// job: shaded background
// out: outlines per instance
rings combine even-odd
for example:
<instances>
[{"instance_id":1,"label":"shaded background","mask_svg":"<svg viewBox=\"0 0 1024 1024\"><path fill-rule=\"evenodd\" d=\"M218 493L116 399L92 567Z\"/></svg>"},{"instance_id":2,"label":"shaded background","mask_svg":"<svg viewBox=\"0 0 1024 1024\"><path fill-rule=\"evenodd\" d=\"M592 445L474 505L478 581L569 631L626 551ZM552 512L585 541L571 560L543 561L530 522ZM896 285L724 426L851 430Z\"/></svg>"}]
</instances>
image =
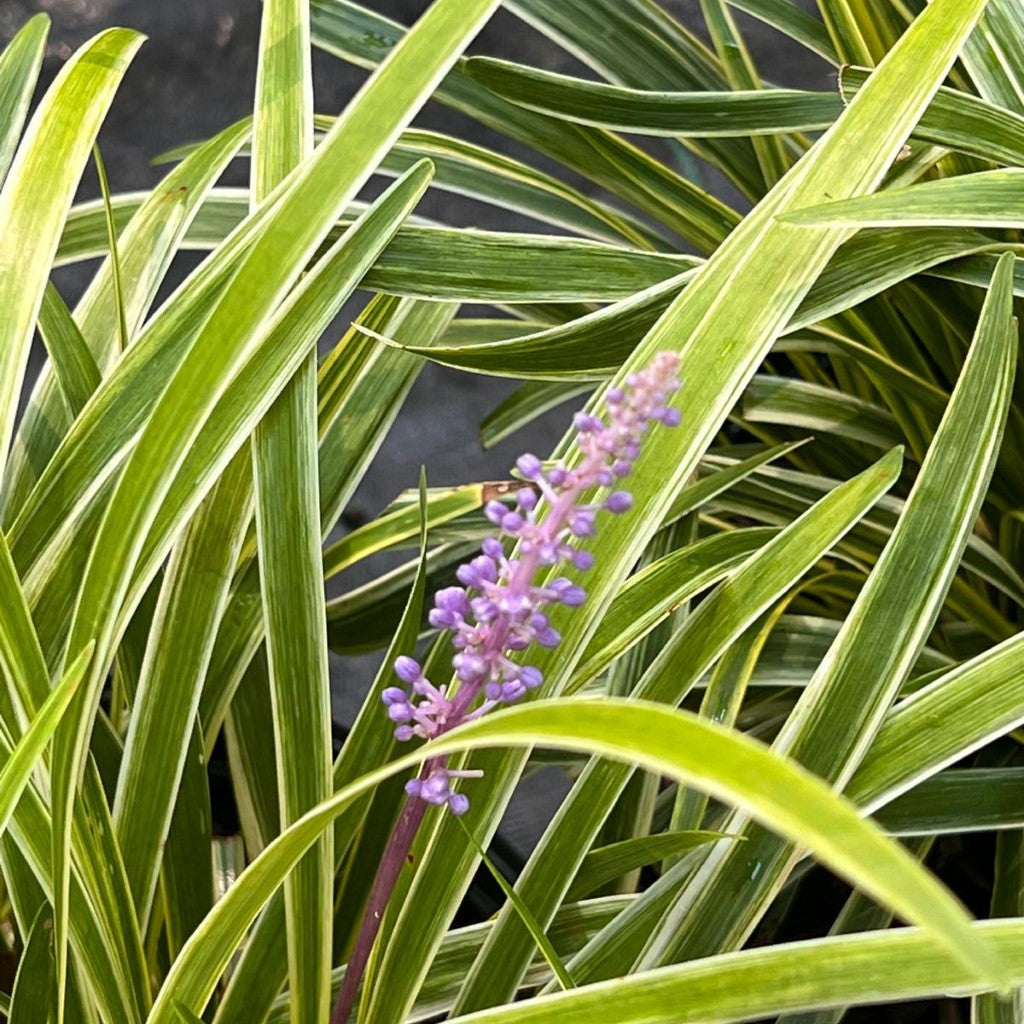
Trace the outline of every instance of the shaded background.
<instances>
[{"instance_id":1,"label":"shaded background","mask_svg":"<svg viewBox=\"0 0 1024 1024\"><path fill-rule=\"evenodd\" d=\"M208 137L251 112L261 8L259 0L0 0L0 43L6 43L29 16L43 10L53 20L39 93L73 51L99 30L116 24L137 29L149 37L127 73L100 135L100 146L114 193L152 188L169 168L151 165L152 157L179 144ZM476 377L428 364L345 515L351 523L373 517L403 489L416 486L420 464L425 464L431 486L503 477L521 450L549 451L564 429L567 409L551 412L507 442L485 453L477 441L478 422L514 388L513 382ZM565 51L509 13L499 9L469 51L513 59L544 68L593 77L593 73ZM828 89L832 83L825 64L763 24L736 13L763 76L779 85ZM516 849L528 852L565 790L565 781L554 769L527 778L502 830ZM508 230L553 230L522 216L441 192L428 194L420 210L452 225ZM415 123L470 139L552 170L555 166L533 152L440 105L431 103ZM317 112L339 113L366 77L366 73L314 49L314 81ZM379 661L379 656L344 659L331 655L335 717L342 724L352 721ZM666 142L646 140L661 159L684 168L703 185L742 208L744 204L712 170L700 167ZM363 0L374 10L408 25L428 7L428 0ZM75 302L97 265L84 263L58 271L54 277L66 300ZM662 7L703 35L699 0L661 0ZM187 273L199 257L187 253L178 259L161 298ZM224 180L226 184L246 185L247 164L237 160ZM95 198L99 192L90 166L78 198ZM352 306L324 339L332 345L357 307ZM589 194L601 194L590 182L573 178L573 183ZM350 585L366 579L366 568L343 577ZM29 373L34 376L43 352L38 349ZM803 0L802 6L814 10L814 0Z\"/></svg>"}]
</instances>

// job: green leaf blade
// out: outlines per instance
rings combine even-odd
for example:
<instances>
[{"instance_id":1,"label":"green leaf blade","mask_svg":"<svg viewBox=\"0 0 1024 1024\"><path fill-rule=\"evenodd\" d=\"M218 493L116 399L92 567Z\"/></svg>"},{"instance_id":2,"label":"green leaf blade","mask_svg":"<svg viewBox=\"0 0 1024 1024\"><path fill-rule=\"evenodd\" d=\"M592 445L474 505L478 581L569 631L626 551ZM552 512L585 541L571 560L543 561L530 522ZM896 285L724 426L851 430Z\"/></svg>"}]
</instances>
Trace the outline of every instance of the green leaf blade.
<instances>
[{"instance_id":1,"label":"green leaf blade","mask_svg":"<svg viewBox=\"0 0 1024 1024\"><path fill-rule=\"evenodd\" d=\"M0 185L2 185L14 155L42 63L50 22L46 15L38 14L26 22L0 55Z\"/></svg>"},{"instance_id":2,"label":"green leaf blade","mask_svg":"<svg viewBox=\"0 0 1024 1024\"><path fill-rule=\"evenodd\" d=\"M320 537L317 418L317 356L313 349L255 431L252 440L252 472L267 664L269 675L280 824L285 827L328 796L331 790L331 701ZM269 0L263 6L253 128L252 203L258 206L313 150L313 95L308 3L303 0ZM332 836L328 833L295 869L285 884L287 946L293 1024L319 1024L329 1007L334 860Z\"/></svg>"},{"instance_id":3,"label":"green leaf blade","mask_svg":"<svg viewBox=\"0 0 1024 1024\"><path fill-rule=\"evenodd\" d=\"M983 939L954 898L905 851L817 778L746 737L688 714L648 703L613 700L580 700L572 702L546 701L507 710L461 727L430 746L433 755L497 745L551 745L640 764L649 771L675 776L729 803L736 803L815 852L825 862L929 930L929 941L948 951L966 983L981 988L1015 977L1004 950ZM177 1003L200 1014L221 973L254 918L304 852L346 807L390 776L413 768L423 755L416 751L341 788L331 800L310 812L267 847L225 895L176 961L156 1000L149 1024L171 1024ZM496 1012L522 1014L525 1007L516 1004Z\"/></svg>"},{"instance_id":4,"label":"green leaf blade","mask_svg":"<svg viewBox=\"0 0 1024 1024\"><path fill-rule=\"evenodd\" d=\"M1013 256L1002 259L980 319L971 353L901 518L829 652L774 745L840 787L849 779L871 742L929 632L957 568L989 482L1009 406L1014 365L1014 338L1010 308ZM681 895L646 948L643 962L648 966L705 951L732 948L747 935L784 879L792 851L762 830L750 829L744 849L763 863L763 871L753 881L742 858L712 851L695 908ZM730 832L740 829L741 821L728 825Z\"/></svg>"},{"instance_id":5,"label":"green leaf blade","mask_svg":"<svg viewBox=\"0 0 1024 1024\"><path fill-rule=\"evenodd\" d=\"M0 349L0 466L5 465L30 343L63 222L101 122L132 57L143 41L140 34L113 28L96 37L64 66L30 123L0 193L0 238L4 239L0 267L0 336L5 340Z\"/></svg>"}]
</instances>

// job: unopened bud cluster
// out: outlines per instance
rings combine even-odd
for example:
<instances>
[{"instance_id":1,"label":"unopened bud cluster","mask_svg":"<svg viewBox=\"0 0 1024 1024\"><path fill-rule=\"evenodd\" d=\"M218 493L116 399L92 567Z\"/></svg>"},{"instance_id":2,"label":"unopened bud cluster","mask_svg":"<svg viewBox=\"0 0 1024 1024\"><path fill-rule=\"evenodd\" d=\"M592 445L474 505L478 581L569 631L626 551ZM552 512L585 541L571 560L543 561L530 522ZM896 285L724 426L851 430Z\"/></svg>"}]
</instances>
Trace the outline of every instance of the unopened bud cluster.
<instances>
[{"instance_id":1,"label":"unopened bud cluster","mask_svg":"<svg viewBox=\"0 0 1024 1024\"><path fill-rule=\"evenodd\" d=\"M517 539L515 557L509 558L498 536L485 539L480 554L457 570L460 586L439 590L429 618L433 627L453 632L453 666L458 684L439 688L426 678L419 663L407 655L396 659L395 672L403 686L387 687L382 696L398 740L431 739L502 704L517 701L544 681L539 669L515 659L532 646L556 647L561 639L544 610L553 603L576 607L585 601L585 591L566 577L547 578L549 568L567 562L580 571L591 568L593 556L579 545L595 534L597 513L602 510L618 515L632 508L631 494L615 485L630 474L649 424L654 421L670 426L679 425L679 412L666 404L669 396L679 388L677 354L661 351L644 371L628 376L624 387L607 391L605 417L579 412L574 419L582 460L572 469L557 464L546 469L535 455L522 455L516 465L526 484L517 492L514 509L494 500L485 507L485 515L497 528L500 537ZM468 807L468 798L450 787L453 780L474 774L449 770L443 763L428 762L426 772L405 787L409 793L461 815ZM605 498L583 503L582 494L595 488L605 489Z\"/></svg>"}]
</instances>

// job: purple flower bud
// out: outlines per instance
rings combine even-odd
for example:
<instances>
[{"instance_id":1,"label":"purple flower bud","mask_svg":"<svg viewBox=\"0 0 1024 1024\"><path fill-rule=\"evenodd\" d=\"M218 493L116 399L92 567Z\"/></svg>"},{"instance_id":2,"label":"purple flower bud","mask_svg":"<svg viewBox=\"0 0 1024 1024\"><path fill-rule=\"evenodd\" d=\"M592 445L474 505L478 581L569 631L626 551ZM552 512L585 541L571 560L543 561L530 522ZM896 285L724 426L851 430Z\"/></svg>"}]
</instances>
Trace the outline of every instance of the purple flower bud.
<instances>
[{"instance_id":1,"label":"purple flower bud","mask_svg":"<svg viewBox=\"0 0 1024 1024\"><path fill-rule=\"evenodd\" d=\"M459 567L456 576L466 586L480 589L483 583L494 583L497 578L497 568L493 560L485 556L478 556L470 562Z\"/></svg>"},{"instance_id":2,"label":"purple flower bud","mask_svg":"<svg viewBox=\"0 0 1024 1024\"><path fill-rule=\"evenodd\" d=\"M627 491L618 491L611 494L605 501L604 506L607 510L616 515L625 513L632 508L633 502L631 493Z\"/></svg>"},{"instance_id":3,"label":"purple flower bud","mask_svg":"<svg viewBox=\"0 0 1024 1024\"><path fill-rule=\"evenodd\" d=\"M495 499L487 503L484 507L484 513L487 519L496 525L500 525L502 519L505 515L507 511L505 505Z\"/></svg>"},{"instance_id":4,"label":"purple flower bud","mask_svg":"<svg viewBox=\"0 0 1024 1024\"><path fill-rule=\"evenodd\" d=\"M487 672L487 663L484 657L476 654L460 653L453 658L453 664L456 670L456 674L460 680L467 683L476 681Z\"/></svg>"},{"instance_id":5,"label":"purple flower bud","mask_svg":"<svg viewBox=\"0 0 1024 1024\"><path fill-rule=\"evenodd\" d=\"M485 695L488 700L496 700L500 699L502 688L501 683L490 679L485 686Z\"/></svg>"},{"instance_id":6,"label":"purple flower bud","mask_svg":"<svg viewBox=\"0 0 1024 1024\"><path fill-rule=\"evenodd\" d=\"M395 662L394 667L395 674L404 682L411 684L422 675L422 669L418 662L412 658L404 655L398 657Z\"/></svg>"},{"instance_id":7,"label":"purple flower bud","mask_svg":"<svg viewBox=\"0 0 1024 1024\"><path fill-rule=\"evenodd\" d=\"M541 564L546 565L553 565L560 559L559 547L555 542L547 542L542 544L538 548L538 553Z\"/></svg>"},{"instance_id":8,"label":"purple flower bud","mask_svg":"<svg viewBox=\"0 0 1024 1024\"><path fill-rule=\"evenodd\" d=\"M408 702L404 703L395 703L387 705L387 714L392 721L397 723L408 722L414 717L414 713L412 705Z\"/></svg>"},{"instance_id":9,"label":"purple flower bud","mask_svg":"<svg viewBox=\"0 0 1024 1024\"><path fill-rule=\"evenodd\" d=\"M561 487L566 481L568 474L564 467L558 466L554 466L547 472L546 477L548 483L554 487Z\"/></svg>"},{"instance_id":10,"label":"purple flower bud","mask_svg":"<svg viewBox=\"0 0 1024 1024\"><path fill-rule=\"evenodd\" d=\"M612 472L615 477L622 478L628 476L632 470L632 463L624 459L620 459L615 461L612 467Z\"/></svg>"},{"instance_id":11,"label":"purple flower bud","mask_svg":"<svg viewBox=\"0 0 1024 1024\"><path fill-rule=\"evenodd\" d=\"M382 699L385 705L390 705L408 702L408 696L405 690L397 687L386 687L382 694Z\"/></svg>"},{"instance_id":12,"label":"purple flower bud","mask_svg":"<svg viewBox=\"0 0 1024 1024\"><path fill-rule=\"evenodd\" d=\"M660 418L661 423L668 427L675 427L679 425L681 421L681 415L679 410L673 407L669 407L665 409Z\"/></svg>"},{"instance_id":13,"label":"purple flower bud","mask_svg":"<svg viewBox=\"0 0 1024 1024\"><path fill-rule=\"evenodd\" d=\"M407 782L405 786L405 790L408 795L414 797L420 796L422 787L422 782L418 777Z\"/></svg>"},{"instance_id":14,"label":"purple flower bud","mask_svg":"<svg viewBox=\"0 0 1024 1024\"><path fill-rule=\"evenodd\" d=\"M605 487L610 486L614 483L615 477L611 469L603 468L598 473L596 477L596 482L600 485Z\"/></svg>"},{"instance_id":15,"label":"purple flower bud","mask_svg":"<svg viewBox=\"0 0 1024 1024\"><path fill-rule=\"evenodd\" d=\"M526 688L518 679L509 681L503 684L501 688L501 698L506 702L513 702L526 695Z\"/></svg>"},{"instance_id":16,"label":"purple flower bud","mask_svg":"<svg viewBox=\"0 0 1024 1024\"><path fill-rule=\"evenodd\" d=\"M536 492L530 488L522 488L517 491L516 500L519 507L524 511L528 512L533 510L536 506L538 501Z\"/></svg>"},{"instance_id":17,"label":"purple flower bud","mask_svg":"<svg viewBox=\"0 0 1024 1024\"><path fill-rule=\"evenodd\" d=\"M471 600L471 611L479 623L489 623L498 615L498 608L494 601L489 598L481 596Z\"/></svg>"},{"instance_id":18,"label":"purple flower bud","mask_svg":"<svg viewBox=\"0 0 1024 1024\"><path fill-rule=\"evenodd\" d=\"M557 600L568 606L574 607L584 604L586 595L584 590L566 578L562 577L551 582L547 587L554 592Z\"/></svg>"},{"instance_id":19,"label":"purple flower bud","mask_svg":"<svg viewBox=\"0 0 1024 1024\"><path fill-rule=\"evenodd\" d=\"M578 571L586 571L593 567L594 561L594 557L591 552L577 549L573 551L570 557L573 565Z\"/></svg>"},{"instance_id":20,"label":"purple flower bud","mask_svg":"<svg viewBox=\"0 0 1024 1024\"><path fill-rule=\"evenodd\" d=\"M462 588L452 586L442 589L435 594L435 607L462 616L469 611L468 597Z\"/></svg>"},{"instance_id":21,"label":"purple flower bud","mask_svg":"<svg viewBox=\"0 0 1024 1024\"><path fill-rule=\"evenodd\" d=\"M444 769L433 772L421 785L419 795L430 803L443 804L447 802L450 794L448 777Z\"/></svg>"},{"instance_id":22,"label":"purple flower bud","mask_svg":"<svg viewBox=\"0 0 1024 1024\"><path fill-rule=\"evenodd\" d=\"M451 793L448 800L448 805L451 812L457 816L464 815L469 808L469 800L463 793Z\"/></svg>"},{"instance_id":23,"label":"purple flower bud","mask_svg":"<svg viewBox=\"0 0 1024 1024\"><path fill-rule=\"evenodd\" d=\"M484 540L482 547L483 554L495 561L499 560L503 557L504 551L501 543L496 537L489 537Z\"/></svg>"},{"instance_id":24,"label":"purple flower bud","mask_svg":"<svg viewBox=\"0 0 1024 1024\"><path fill-rule=\"evenodd\" d=\"M523 517L519 513L512 511L508 511L502 518L500 524L502 529L511 534L516 534L522 527L524 523Z\"/></svg>"},{"instance_id":25,"label":"purple flower bud","mask_svg":"<svg viewBox=\"0 0 1024 1024\"><path fill-rule=\"evenodd\" d=\"M405 725L400 725L394 729L394 738L400 742L406 742L412 739L415 734L414 730L411 726Z\"/></svg>"},{"instance_id":26,"label":"purple flower bud","mask_svg":"<svg viewBox=\"0 0 1024 1024\"><path fill-rule=\"evenodd\" d=\"M581 433L595 433L601 431L605 425L601 419L593 415L582 412L575 413L573 421L575 427Z\"/></svg>"},{"instance_id":27,"label":"purple flower bud","mask_svg":"<svg viewBox=\"0 0 1024 1024\"><path fill-rule=\"evenodd\" d=\"M440 609L435 608L428 613L428 620L431 626L440 629L453 629L457 627L459 620L453 613Z\"/></svg>"},{"instance_id":28,"label":"purple flower bud","mask_svg":"<svg viewBox=\"0 0 1024 1024\"><path fill-rule=\"evenodd\" d=\"M608 390L605 397L606 404L613 406L620 405L626 396L621 388L613 387Z\"/></svg>"},{"instance_id":29,"label":"purple flower bud","mask_svg":"<svg viewBox=\"0 0 1024 1024\"><path fill-rule=\"evenodd\" d=\"M551 627L549 626L535 632L535 639L538 644L547 648L554 648L561 642L561 635Z\"/></svg>"},{"instance_id":30,"label":"purple flower bud","mask_svg":"<svg viewBox=\"0 0 1024 1024\"><path fill-rule=\"evenodd\" d=\"M531 480L537 479L541 473L542 469L542 465L541 460L534 455L528 453L521 456L516 463L517 468L524 478Z\"/></svg>"},{"instance_id":31,"label":"purple flower bud","mask_svg":"<svg viewBox=\"0 0 1024 1024\"><path fill-rule=\"evenodd\" d=\"M574 536L581 537L585 537L592 536L595 532L595 518L593 512L588 509L577 509L570 513L570 530Z\"/></svg>"},{"instance_id":32,"label":"purple flower bud","mask_svg":"<svg viewBox=\"0 0 1024 1024\"><path fill-rule=\"evenodd\" d=\"M519 671L519 679L527 689L535 689L543 682L543 676L539 669L532 666L523 666Z\"/></svg>"}]
</instances>

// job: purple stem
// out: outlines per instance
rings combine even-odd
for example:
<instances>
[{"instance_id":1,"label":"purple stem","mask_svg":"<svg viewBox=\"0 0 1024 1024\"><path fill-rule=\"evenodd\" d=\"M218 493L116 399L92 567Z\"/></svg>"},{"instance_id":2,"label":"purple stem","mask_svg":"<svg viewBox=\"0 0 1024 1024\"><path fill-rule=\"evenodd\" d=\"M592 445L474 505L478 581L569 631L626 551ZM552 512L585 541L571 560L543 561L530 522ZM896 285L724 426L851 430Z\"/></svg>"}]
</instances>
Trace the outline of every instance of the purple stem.
<instances>
[{"instance_id":1,"label":"purple stem","mask_svg":"<svg viewBox=\"0 0 1024 1024\"><path fill-rule=\"evenodd\" d=\"M384 913L415 840L429 804L417 797L407 796L398 819L385 848L368 900L358 935L347 964L344 979L330 1019L330 1024L346 1024L351 1014L360 982L363 978L373 945L379 933ZM458 724L479 692L481 687L468 685L461 687L453 702L454 712L448 730ZM447 763L447 755L425 760L419 775L420 779L428 779L432 772Z\"/></svg>"},{"instance_id":2,"label":"purple stem","mask_svg":"<svg viewBox=\"0 0 1024 1024\"><path fill-rule=\"evenodd\" d=\"M364 974L372 948L380 929L384 912L429 805L421 799L407 796L396 824L385 848L369 897L358 935L346 968L344 979L331 1015L330 1024L346 1024L352 1011L359 985ZM421 779L433 766L427 761L421 773Z\"/></svg>"}]
</instances>

